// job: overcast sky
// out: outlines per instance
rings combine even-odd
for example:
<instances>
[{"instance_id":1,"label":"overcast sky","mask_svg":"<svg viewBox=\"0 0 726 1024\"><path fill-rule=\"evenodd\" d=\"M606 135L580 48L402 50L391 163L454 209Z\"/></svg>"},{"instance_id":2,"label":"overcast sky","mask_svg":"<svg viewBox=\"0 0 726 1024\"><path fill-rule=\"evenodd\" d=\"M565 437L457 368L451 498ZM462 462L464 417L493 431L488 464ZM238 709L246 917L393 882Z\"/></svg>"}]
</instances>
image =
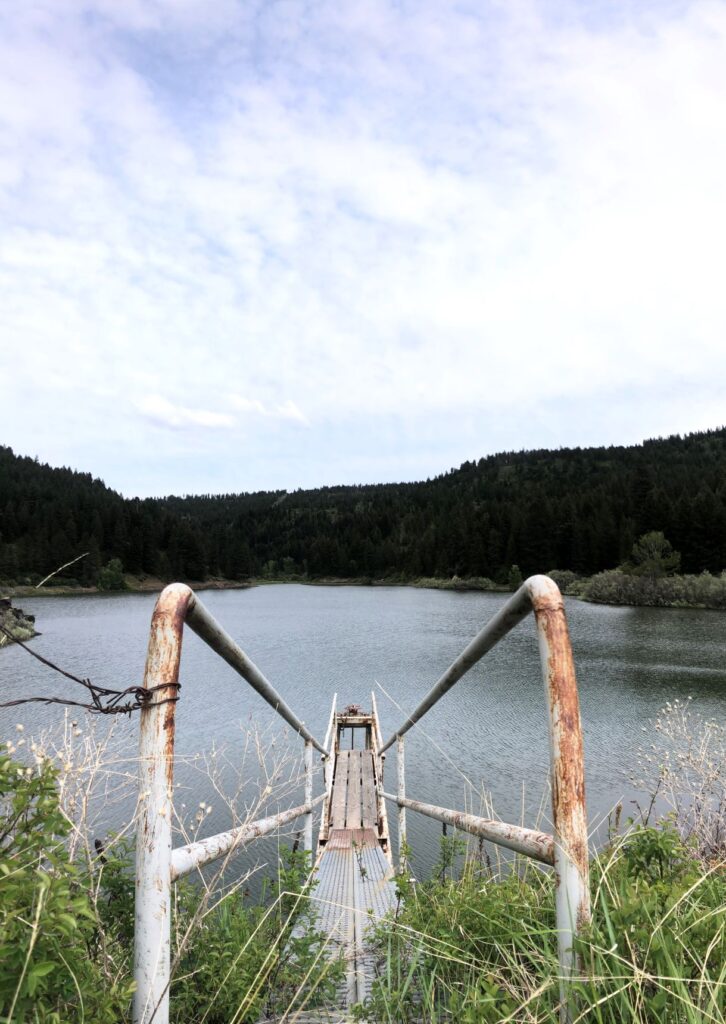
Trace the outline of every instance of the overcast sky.
<instances>
[{"instance_id":1,"label":"overcast sky","mask_svg":"<svg viewBox=\"0 0 726 1024\"><path fill-rule=\"evenodd\" d=\"M0 442L45 461L89 471L126 495L247 490L427 478L471 458L506 449L637 442L646 437L718 426L726 422L726 2L511 0L448 3L443 0L25 0L5 6L0 33Z\"/></svg>"}]
</instances>

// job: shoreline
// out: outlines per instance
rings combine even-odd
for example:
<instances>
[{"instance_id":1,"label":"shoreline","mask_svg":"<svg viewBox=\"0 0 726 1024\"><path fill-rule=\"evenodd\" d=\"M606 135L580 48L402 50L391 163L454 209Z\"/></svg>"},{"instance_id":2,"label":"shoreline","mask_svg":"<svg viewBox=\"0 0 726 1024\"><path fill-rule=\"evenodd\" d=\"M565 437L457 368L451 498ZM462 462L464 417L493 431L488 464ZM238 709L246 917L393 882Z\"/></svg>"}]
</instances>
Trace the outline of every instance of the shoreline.
<instances>
[{"instance_id":1,"label":"shoreline","mask_svg":"<svg viewBox=\"0 0 726 1024\"><path fill-rule=\"evenodd\" d=\"M248 589L255 584L249 581L237 581L214 579L203 581L165 581L152 577L138 578L126 576L126 588L115 590L102 590L97 587L70 586L60 585L40 588L30 585L7 586L0 583L0 597L5 596L12 598L44 598L78 596L98 596L107 595L114 596L153 593L159 593L171 582L185 582L193 591L214 590Z\"/></svg>"},{"instance_id":2,"label":"shoreline","mask_svg":"<svg viewBox=\"0 0 726 1024\"><path fill-rule=\"evenodd\" d=\"M304 586L342 587L346 586L367 587L404 587L466 593L479 592L506 595L513 593L509 586L481 577L453 578L420 577L408 579L397 576L376 578L366 577L322 577L313 579L293 576L251 578L243 581L214 578L203 581L182 581L196 592L215 590L242 590L260 586L277 586L294 584ZM0 597L15 599L87 596L111 596L159 593L172 581L164 581L156 577L139 577L125 575L126 588L117 590L101 590L97 587L88 587L57 585L38 589L32 585L0 586ZM583 578L577 581L577 587L564 586L557 580L564 598L603 606L630 608L644 607L695 610L724 611L723 607L696 602L673 600L634 601L593 599L582 592L588 580ZM669 577L676 580L684 577Z\"/></svg>"},{"instance_id":3,"label":"shoreline","mask_svg":"<svg viewBox=\"0 0 726 1024\"><path fill-rule=\"evenodd\" d=\"M336 587L349 586L372 587L390 586L468 592L513 593L509 588L478 577L464 579L458 577L448 578L422 577L406 579L399 576L375 578L365 577L332 577L306 578L294 576L284 577L254 577L244 581L215 578L204 581L173 580L165 581L155 577L137 577L125 575L126 586L122 589L104 590L94 587L55 585L38 588L28 584L11 586L0 583L0 596L11 598L49 598L53 597L114 595L149 593L159 593L172 582L183 582L196 592L208 590L240 590L261 586L296 585Z\"/></svg>"}]
</instances>

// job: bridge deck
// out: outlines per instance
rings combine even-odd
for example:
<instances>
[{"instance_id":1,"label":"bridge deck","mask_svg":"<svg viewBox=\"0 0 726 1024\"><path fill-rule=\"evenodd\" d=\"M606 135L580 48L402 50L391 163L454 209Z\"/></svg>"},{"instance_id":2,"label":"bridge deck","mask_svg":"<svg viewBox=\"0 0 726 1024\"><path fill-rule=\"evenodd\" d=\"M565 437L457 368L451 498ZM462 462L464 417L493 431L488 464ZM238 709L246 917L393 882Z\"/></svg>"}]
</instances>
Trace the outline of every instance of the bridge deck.
<instances>
[{"instance_id":1,"label":"bridge deck","mask_svg":"<svg viewBox=\"0 0 726 1024\"><path fill-rule=\"evenodd\" d=\"M333 955L343 952L346 964L346 979L339 997L343 1015L340 1020L348 1020L344 1012L355 1003L364 1000L369 992L375 968L368 938L369 931L385 914L395 909L397 901L389 844L384 801L378 797L379 767L374 751L376 737L380 734L374 708L370 715L357 709L334 716L336 728L333 755L333 786L323 814L312 898L316 907L318 927L329 936ZM341 749L341 738L351 729L364 731L365 749Z\"/></svg>"}]
</instances>

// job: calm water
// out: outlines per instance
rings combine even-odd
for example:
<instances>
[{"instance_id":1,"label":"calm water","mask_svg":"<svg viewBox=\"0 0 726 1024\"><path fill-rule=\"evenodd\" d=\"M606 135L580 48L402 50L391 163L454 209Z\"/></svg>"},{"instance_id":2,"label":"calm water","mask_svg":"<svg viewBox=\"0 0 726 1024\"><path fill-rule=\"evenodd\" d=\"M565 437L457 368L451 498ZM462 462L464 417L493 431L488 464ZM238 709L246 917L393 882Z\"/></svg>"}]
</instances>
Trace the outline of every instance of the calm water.
<instances>
[{"instance_id":1,"label":"calm water","mask_svg":"<svg viewBox=\"0 0 726 1024\"><path fill-rule=\"evenodd\" d=\"M337 690L340 702L370 704L369 692L375 689L385 739L404 718L401 710L410 711L468 641L502 604L502 595L456 593L399 588L284 586L202 593L202 600L322 741L333 695ZM665 702L691 695L696 712L721 719L726 712L723 614L705 611L608 608L569 601L567 608L578 676L585 740L589 818L594 828L620 799L629 813L638 794L629 781L637 749L649 745L648 726ZM488 791L501 818L533 824L546 793L548 761L545 709L533 620L522 622L407 735L407 787L409 796L451 807L479 806L481 789ZM230 827L229 815L207 777L200 755L221 744L227 757L221 785L231 788L233 769L242 766L247 802L288 749L283 729L263 701L195 636L188 632L182 662L182 694L177 721L179 802L190 812L202 799L214 807L203 826L206 834ZM79 675L116 688L141 681L154 594L22 600L22 608L35 613L41 634L32 648ZM75 687L37 663L18 647L0 651L0 687L5 699L35 694L74 695ZM62 720L62 708L34 706L0 711L0 738L17 740L16 723L25 724L25 737ZM419 876L424 876L436 858L440 825L410 813L409 830ZM125 717L116 721L114 747L120 758L135 756L138 723ZM112 780L106 814L119 820L131 808L121 783L127 764L119 762L118 786ZM256 846L253 859L274 857L274 843L270 840ZM388 754L387 789L395 788L395 754ZM248 734L255 727L263 732L263 759ZM85 732L89 718L81 711L71 716ZM288 789L278 806L289 806L295 793ZM270 814L278 807L274 797L265 805ZM108 820L98 819L98 830L109 827ZM109 720L95 720L103 733Z\"/></svg>"}]
</instances>

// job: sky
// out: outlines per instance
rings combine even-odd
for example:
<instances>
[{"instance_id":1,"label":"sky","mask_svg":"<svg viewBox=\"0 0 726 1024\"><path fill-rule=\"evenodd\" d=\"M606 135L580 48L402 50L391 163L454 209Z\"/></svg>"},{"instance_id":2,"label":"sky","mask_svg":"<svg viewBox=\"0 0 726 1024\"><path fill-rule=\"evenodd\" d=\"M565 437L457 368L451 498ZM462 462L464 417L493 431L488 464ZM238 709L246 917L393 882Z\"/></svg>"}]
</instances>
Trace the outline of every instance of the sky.
<instances>
[{"instance_id":1,"label":"sky","mask_svg":"<svg viewBox=\"0 0 726 1024\"><path fill-rule=\"evenodd\" d=\"M242 491L423 479L495 451L617 444L726 424L726 1L616 0L437 0L23 0L0 13L0 441L19 453L93 473L127 496Z\"/></svg>"}]
</instances>

